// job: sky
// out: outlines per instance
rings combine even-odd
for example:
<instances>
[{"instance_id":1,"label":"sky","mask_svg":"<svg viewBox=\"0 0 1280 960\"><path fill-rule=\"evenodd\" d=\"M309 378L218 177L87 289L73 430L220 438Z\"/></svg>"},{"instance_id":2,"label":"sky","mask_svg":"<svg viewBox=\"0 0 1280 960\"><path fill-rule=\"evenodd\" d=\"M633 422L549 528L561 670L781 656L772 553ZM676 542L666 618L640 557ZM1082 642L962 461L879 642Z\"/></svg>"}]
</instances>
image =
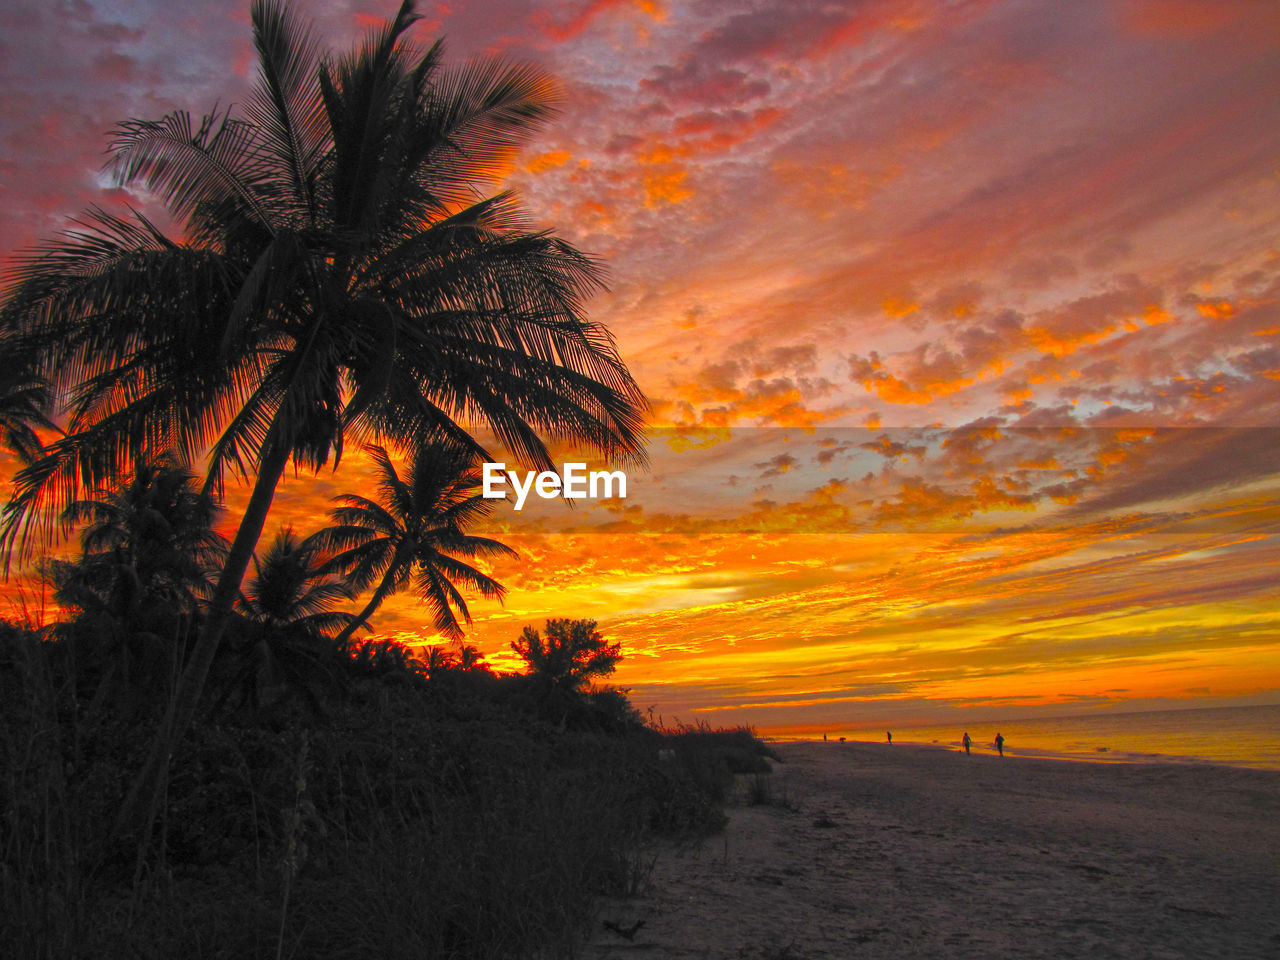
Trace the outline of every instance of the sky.
<instances>
[{"instance_id":1,"label":"sky","mask_svg":"<svg viewBox=\"0 0 1280 960\"><path fill-rule=\"evenodd\" d=\"M627 497L598 502L531 501L519 514L501 504L486 529L521 553L490 568L510 591L503 605L475 599L470 636L500 668L518 665L507 647L523 625L554 616L592 617L626 655L615 677L641 709L684 722L749 723L766 733L797 734L1088 712L1280 702L1280 5L1270 0L876 0L760 2L630 0L421 3L418 41L444 36L450 61L490 56L537 63L559 80L561 114L505 172L533 219L608 262L611 288L589 303L590 317L607 325L651 404L650 469L629 471ZM104 149L115 121L236 104L253 76L247 3L15 2L0 11L0 248L12 253L56 232L87 206L153 202L103 178ZM308 532L324 524L329 498L367 483L367 463L350 456L338 472L289 478L271 520ZM340 49L395 11L391 2L317 0L296 4L328 44ZM411 596L396 596L377 615L377 634L430 642L429 617Z\"/></svg>"}]
</instances>

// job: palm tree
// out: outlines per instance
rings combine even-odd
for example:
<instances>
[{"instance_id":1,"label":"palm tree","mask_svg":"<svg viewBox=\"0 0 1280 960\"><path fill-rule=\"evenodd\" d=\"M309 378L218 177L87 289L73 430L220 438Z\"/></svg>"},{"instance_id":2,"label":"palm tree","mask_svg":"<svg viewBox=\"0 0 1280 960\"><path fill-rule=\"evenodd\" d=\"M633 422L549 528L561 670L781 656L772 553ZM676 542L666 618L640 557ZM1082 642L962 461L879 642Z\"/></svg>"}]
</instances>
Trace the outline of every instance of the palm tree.
<instances>
[{"instance_id":1,"label":"palm tree","mask_svg":"<svg viewBox=\"0 0 1280 960\"><path fill-rule=\"evenodd\" d=\"M348 626L352 615L332 609L334 605L350 599L352 593L341 579L327 572L327 566L315 540L298 538L290 528L283 528L261 559L256 553L253 560L255 573L246 586L236 607L248 621L266 631L290 632L321 640Z\"/></svg>"},{"instance_id":2,"label":"palm tree","mask_svg":"<svg viewBox=\"0 0 1280 960\"><path fill-rule=\"evenodd\" d=\"M320 674L325 655L335 652L332 636L349 625L353 616L332 608L352 597L347 585L326 570L325 558L313 538L299 539L290 528L281 529L264 554L253 556L254 576L250 578L236 606L244 621L246 637L237 651L240 667L228 687L228 693L238 690L245 701L257 706L263 688L283 684L303 693L318 710L320 704L310 682Z\"/></svg>"},{"instance_id":3,"label":"palm tree","mask_svg":"<svg viewBox=\"0 0 1280 960\"><path fill-rule=\"evenodd\" d=\"M456 658L458 669L465 672L479 671L488 672L490 668L483 654L478 647L459 641L457 645Z\"/></svg>"},{"instance_id":4,"label":"palm tree","mask_svg":"<svg viewBox=\"0 0 1280 960\"><path fill-rule=\"evenodd\" d=\"M195 487L195 478L188 468L171 456L140 462L134 475L116 487L69 504L60 520L66 528L81 526L82 556L76 561L54 561L50 566L59 591L54 597L60 604L88 611L101 611L126 624L149 612L195 613L197 602L211 593L214 573L225 559L226 542L213 528L220 511L210 496Z\"/></svg>"},{"instance_id":5,"label":"palm tree","mask_svg":"<svg viewBox=\"0 0 1280 960\"><path fill-rule=\"evenodd\" d=\"M48 383L42 378L30 375L18 365L0 371L0 442L17 456L21 463L29 465L40 455L43 446L34 428L38 427L56 431L57 427L48 416L52 401Z\"/></svg>"},{"instance_id":6,"label":"palm tree","mask_svg":"<svg viewBox=\"0 0 1280 960\"><path fill-rule=\"evenodd\" d=\"M435 679L458 666L458 661L451 651L438 644L429 646L425 652L425 657L421 658L422 669L429 679Z\"/></svg>"},{"instance_id":7,"label":"palm tree","mask_svg":"<svg viewBox=\"0 0 1280 960\"><path fill-rule=\"evenodd\" d=\"M339 460L345 440L392 440L408 447L437 432L479 449L467 428L480 421L516 456L549 467L548 440L583 442L614 458L642 459L643 397L605 330L582 317L583 300L601 286L601 265L562 240L527 226L507 193L476 200L496 168L554 112L552 84L539 71L487 62L453 71L441 67L440 44L419 51L404 38L415 17L407 1L391 22L348 56L324 57L307 31L278 0L256 0L251 11L260 72L240 118L216 112L195 123L185 111L119 125L109 167L120 184L138 184L163 199L183 225L183 238L175 241L138 213L124 218L91 209L70 232L19 262L0 314L0 333L63 400L69 431L16 477L2 532L4 545L27 556L40 521L134 464L146 449L173 449L190 462L207 458L207 488L219 490L227 474L253 478L250 495L211 601L208 621L182 676L150 761L122 813L136 819L139 791L148 792L152 810L164 761L192 719L286 465L315 469Z\"/></svg>"},{"instance_id":8,"label":"palm tree","mask_svg":"<svg viewBox=\"0 0 1280 960\"><path fill-rule=\"evenodd\" d=\"M452 640L462 636L458 616L470 624L470 613L457 584L474 589L487 598L501 599L505 591L497 582L461 558L515 556L515 552L498 541L466 534L466 527L489 513L493 502L483 498L473 452L449 441L422 444L416 451L407 477L401 478L385 449L373 445L369 450L379 473L377 501L349 493L334 499L341 504L329 514L336 525L314 535L318 543L335 552L331 566L345 571L352 590L359 592L377 584L366 606L335 639L343 646L358 627L364 626L386 598L411 583L433 612L435 627Z\"/></svg>"},{"instance_id":9,"label":"palm tree","mask_svg":"<svg viewBox=\"0 0 1280 960\"><path fill-rule=\"evenodd\" d=\"M87 645L88 659L104 665L96 703L121 686L134 687L167 674L172 664L176 639L190 631L200 602L208 597L226 552L226 542L213 528L219 511L210 497L196 488L194 475L171 455L140 463L136 473L118 486L70 504L60 519L68 529L80 525L82 552L76 561L53 559L42 565L42 573L55 587L54 599L63 607L79 611L74 622L62 629Z\"/></svg>"}]
</instances>

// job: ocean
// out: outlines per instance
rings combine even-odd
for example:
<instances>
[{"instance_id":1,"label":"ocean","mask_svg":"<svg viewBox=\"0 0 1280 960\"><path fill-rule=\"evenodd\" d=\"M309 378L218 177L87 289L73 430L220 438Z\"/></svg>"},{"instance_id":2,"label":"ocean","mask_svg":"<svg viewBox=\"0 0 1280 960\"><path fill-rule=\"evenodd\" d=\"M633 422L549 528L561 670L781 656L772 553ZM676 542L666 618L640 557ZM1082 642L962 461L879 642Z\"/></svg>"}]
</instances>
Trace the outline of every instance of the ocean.
<instances>
[{"instance_id":1,"label":"ocean","mask_svg":"<svg viewBox=\"0 0 1280 960\"><path fill-rule=\"evenodd\" d=\"M1255 768L1280 769L1280 705L1151 711L971 723L968 729L975 752L995 752L993 741L997 731L1005 737L1005 755L1116 762L1208 762ZM963 727L912 726L893 729L894 743L935 744L960 750ZM884 731L859 729L848 732L850 739L885 742Z\"/></svg>"}]
</instances>

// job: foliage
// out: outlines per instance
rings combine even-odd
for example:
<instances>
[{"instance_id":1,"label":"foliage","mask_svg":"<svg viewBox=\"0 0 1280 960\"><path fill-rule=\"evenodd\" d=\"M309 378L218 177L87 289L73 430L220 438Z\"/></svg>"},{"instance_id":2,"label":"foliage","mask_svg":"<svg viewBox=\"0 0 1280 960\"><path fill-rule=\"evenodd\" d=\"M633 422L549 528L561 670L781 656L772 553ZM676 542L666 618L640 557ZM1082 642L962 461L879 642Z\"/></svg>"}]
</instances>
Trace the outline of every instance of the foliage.
<instances>
[{"instance_id":1,"label":"foliage","mask_svg":"<svg viewBox=\"0 0 1280 960\"><path fill-rule=\"evenodd\" d=\"M209 595L214 575L226 554L226 542L212 529L219 512L210 496L196 489L193 474L173 457L164 456L140 464L136 473L92 497L72 502L59 518L66 529L80 527L81 555L75 560L50 559L43 564L40 572L54 587L54 601L73 614L71 622L58 626L58 634L75 649L81 661L82 681L96 683L95 707L108 700L141 699L179 667L183 648L195 625L201 601Z\"/></svg>"},{"instance_id":2,"label":"foliage","mask_svg":"<svg viewBox=\"0 0 1280 960\"><path fill-rule=\"evenodd\" d=\"M16 958L127 955L233 957L307 956L326 957L441 956L464 958L571 955L587 929L595 895L635 892L653 858L641 852L659 836L700 836L724 823L721 812L680 767L659 759L660 734L634 731L626 736L556 730L501 702L472 699L462 712L428 694L434 681L357 680L321 723L236 721L197 725L187 750L175 757L165 795L163 858L138 874L132 847L101 832L154 735L154 723L104 718L88 726L76 704L71 661L37 634L0 625L0 738L6 772L0 781L0 937ZM521 680L483 674L497 689Z\"/></svg>"},{"instance_id":3,"label":"foliage","mask_svg":"<svg viewBox=\"0 0 1280 960\"><path fill-rule=\"evenodd\" d=\"M207 597L212 589L212 576L225 558L226 542L213 530L219 511L209 494L196 490L193 474L173 457L167 456L139 464L137 471L90 498L73 501L59 518L66 529L79 526L82 553L77 561L53 561L45 567L56 588L55 599L61 606L89 616L103 616L130 627L157 609L194 613L199 599Z\"/></svg>"},{"instance_id":4,"label":"foliage","mask_svg":"<svg viewBox=\"0 0 1280 960\"><path fill-rule=\"evenodd\" d=\"M31 464L39 455L43 447L35 428L57 431L57 427L48 416L53 402L48 382L44 378L24 370L22 363L14 363L12 357L8 357L5 369L0 372L0 444L12 451L23 464Z\"/></svg>"},{"instance_id":5,"label":"foliage","mask_svg":"<svg viewBox=\"0 0 1280 960\"><path fill-rule=\"evenodd\" d=\"M470 624L470 613L457 585L468 586L487 598L502 599L504 587L463 559L517 555L498 541L467 534L467 527L488 514L493 503L480 494L481 478L475 470L475 451L439 438L415 449L408 476L401 478L385 449L376 446L369 448L378 472L378 500L347 493L334 499L341 504L329 514L335 525L316 534L314 540L335 553L329 567L344 571L353 593L377 585L365 608L336 637L343 646L358 626L365 625L384 599L411 584L433 612L435 627L453 640L461 637L458 615Z\"/></svg>"},{"instance_id":6,"label":"foliage","mask_svg":"<svg viewBox=\"0 0 1280 960\"><path fill-rule=\"evenodd\" d=\"M479 423L525 461L549 467L548 441L582 442L610 457L641 459L644 399L605 329L585 319L582 305L603 283L599 263L552 234L529 228L510 194L486 195L493 173L554 112L552 82L538 70L486 61L456 70L443 67L439 44L421 51L405 37L416 18L406 1L393 20L348 55L325 54L286 5L258 0L250 10L259 71L239 117L216 110L195 123L186 110L120 123L110 146L109 170L117 183L147 190L164 202L183 230L178 241L138 213L124 218L93 209L64 235L17 261L0 312L0 345L20 363L23 382L47 381L68 429L17 475L0 534L4 546L28 558L42 525L89 489L103 487L159 449L208 466L206 489L217 489L228 475L252 477L252 490L147 766L116 826L145 820L156 807L162 769L194 716L280 481L289 463L311 471L339 460L348 439L414 446L438 434L478 451L468 429Z\"/></svg>"},{"instance_id":7,"label":"foliage","mask_svg":"<svg viewBox=\"0 0 1280 960\"><path fill-rule=\"evenodd\" d=\"M328 563L314 538L299 539L289 527L278 532L274 541L262 557L254 556L255 573L241 596L238 607L248 621L264 631L304 634L316 638L326 637L347 626L352 616L332 609L335 604L350 599L350 589L341 579L328 572Z\"/></svg>"},{"instance_id":8,"label":"foliage","mask_svg":"<svg viewBox=\"0 0 1280 960\"><path fill-rule=\"evenodd\" d=\"M240 118L216 111L195 123L186 111L118 125L108 168L118 182L151 189L183 224L184 241L172 240L139 214L122 219L94 209L67 233L17 262L0 318L7 354L24 359L31 383L44 376L68 419L68 428L19 479L8 517L11 538L43 508L69 504L82 481L98 487L154 449L173 449L190 462L208 452L209 481L220 482L227 472L255 472L272 490L287 459L312 469L340 456L346 436L414 444L437 431L475 449L463 422L479 418L512 450L534 463L550 464L543 438L582 440L611 454L639 456L642 398L605 331L582 317L582 301L602 283L599 264L564 241L528 228L509 194L475 199L499 164L554 112L551 80L532 68L489 62L455 70L443 67L439 44L419 51L404 36L416 19L409 4L358 50L344 56L324 55L292 12L277 2L257 2L252 11L260 73Z\"/></svg>"},{"instance_id":9,"label":"foliage","mask_svg":"<svg viewBox=\"0 0 1280 960\"><path fill-rule=\"evenodd\" d=\"M619 643L608 644L597 630L596 621L552 618L546 621L544 638L533 626L525 626L520 638L512 642L511 647L528 665L530 674L559 690L569 693L579 693L591 680L611 674L622 657Z\"/></svg>"},{"instance_id":10,"label":"foliage","mask_svg":"<svg viewBox=\"0 0 1280 960\"><path fill-rule=\"evenodd\" d=\"M233 636L230 653L236 668L223 697L256 708L263 705L266 694L274 690L278 697L300 693L316 712L321 712L320 691L326 680L332 682L339 667L339 650L332 636L349 625L353 615L332 609L335 604L351 599L348 586L327 570L326 559L313 539L300 540L289 527L280 531L264 555L254 558L255 576L248 582L237 606L242 618Z\"/></svg>"},{"instance_id":11,"label":"foliage","mask_svg":"<svg viewBox=\"0 0 1280 960\"><path fill-rule=\"evenodd\" d=\"M196 122L184 111L118 126L108 166L118 183L148 190L167 204L183 235L175 240L141 216L90 211L70 231L17 262L0 305L0 347L12 365L0 387L0 438L25 458L0 526L6 558L28 559L40 539L81 526L82 556L45 567L72 619L47 632L0 625L0 934L6 956L370 956L526 957L573 954L598 893L634 891L655 836L702 834L723 822L712 798L684 768L665 764L623 691L592 688L621 658L588 621L554 621L521 637L531 676L497 676L461 641L417 659L396 642L347 643L389 591L414 583L451 636L469 616L457 585L499 598L502 587L467 561L510 551L465 531L486 507L475 495L476 424L529 464L550 466L549 444L583 443L610 458L642 460L643 399L606 330L584 319L583 304L602 284L600 263L551 234L529 227L509 194L488 195L489 179L554 111L551 81L537 70L489 62L448 70L437 45L420 50L407 41L412 5L347 55L325 54L284 4L260 0L251 9L260 73L239 117L217 111ZM347 497L336 517L347 533L304 539L284 530L264 552L257 547L286 467L319 470L353 442L389 444L411 458L406 478L376 446L384 481L378 501ZM237 476L252 484L230 545L213 533L215 496ZM215 667L220 702L176 749L199 705L214 702L205 680ZM357 587L375 594L359 617L334 610ZM545 722L547 698L558 698L558 724ZM200 486L185 464L207 467Z\"/></svg>"}]
</instances>

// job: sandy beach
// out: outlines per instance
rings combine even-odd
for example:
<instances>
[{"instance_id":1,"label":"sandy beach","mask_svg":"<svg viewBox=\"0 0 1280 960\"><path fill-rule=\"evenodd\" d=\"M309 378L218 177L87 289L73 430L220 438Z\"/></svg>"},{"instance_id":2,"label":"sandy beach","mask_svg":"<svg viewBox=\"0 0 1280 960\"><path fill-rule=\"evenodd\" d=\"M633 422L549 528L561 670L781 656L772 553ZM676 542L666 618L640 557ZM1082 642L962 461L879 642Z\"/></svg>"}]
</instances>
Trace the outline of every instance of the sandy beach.
<instances>
[{"instance_id":1,"label":"sandy beach","mask_svg":"<svg viewBox=\"0 0 1280 960\"><path fill-rule=\"evenodd\" d=\"M692 850L662 850L645 896L605 903L586 956L592 960L632 958L712 958L728 960L811 960L815 958L1272 958L1280 956L1280 772L1209 765L1090 763L955 753L932 747L834 742L779 744L770 804L731 806L727 832ZM645 921L630 940L604 926L605 921L624 930Z\"/></svg>"}]
</instances>

